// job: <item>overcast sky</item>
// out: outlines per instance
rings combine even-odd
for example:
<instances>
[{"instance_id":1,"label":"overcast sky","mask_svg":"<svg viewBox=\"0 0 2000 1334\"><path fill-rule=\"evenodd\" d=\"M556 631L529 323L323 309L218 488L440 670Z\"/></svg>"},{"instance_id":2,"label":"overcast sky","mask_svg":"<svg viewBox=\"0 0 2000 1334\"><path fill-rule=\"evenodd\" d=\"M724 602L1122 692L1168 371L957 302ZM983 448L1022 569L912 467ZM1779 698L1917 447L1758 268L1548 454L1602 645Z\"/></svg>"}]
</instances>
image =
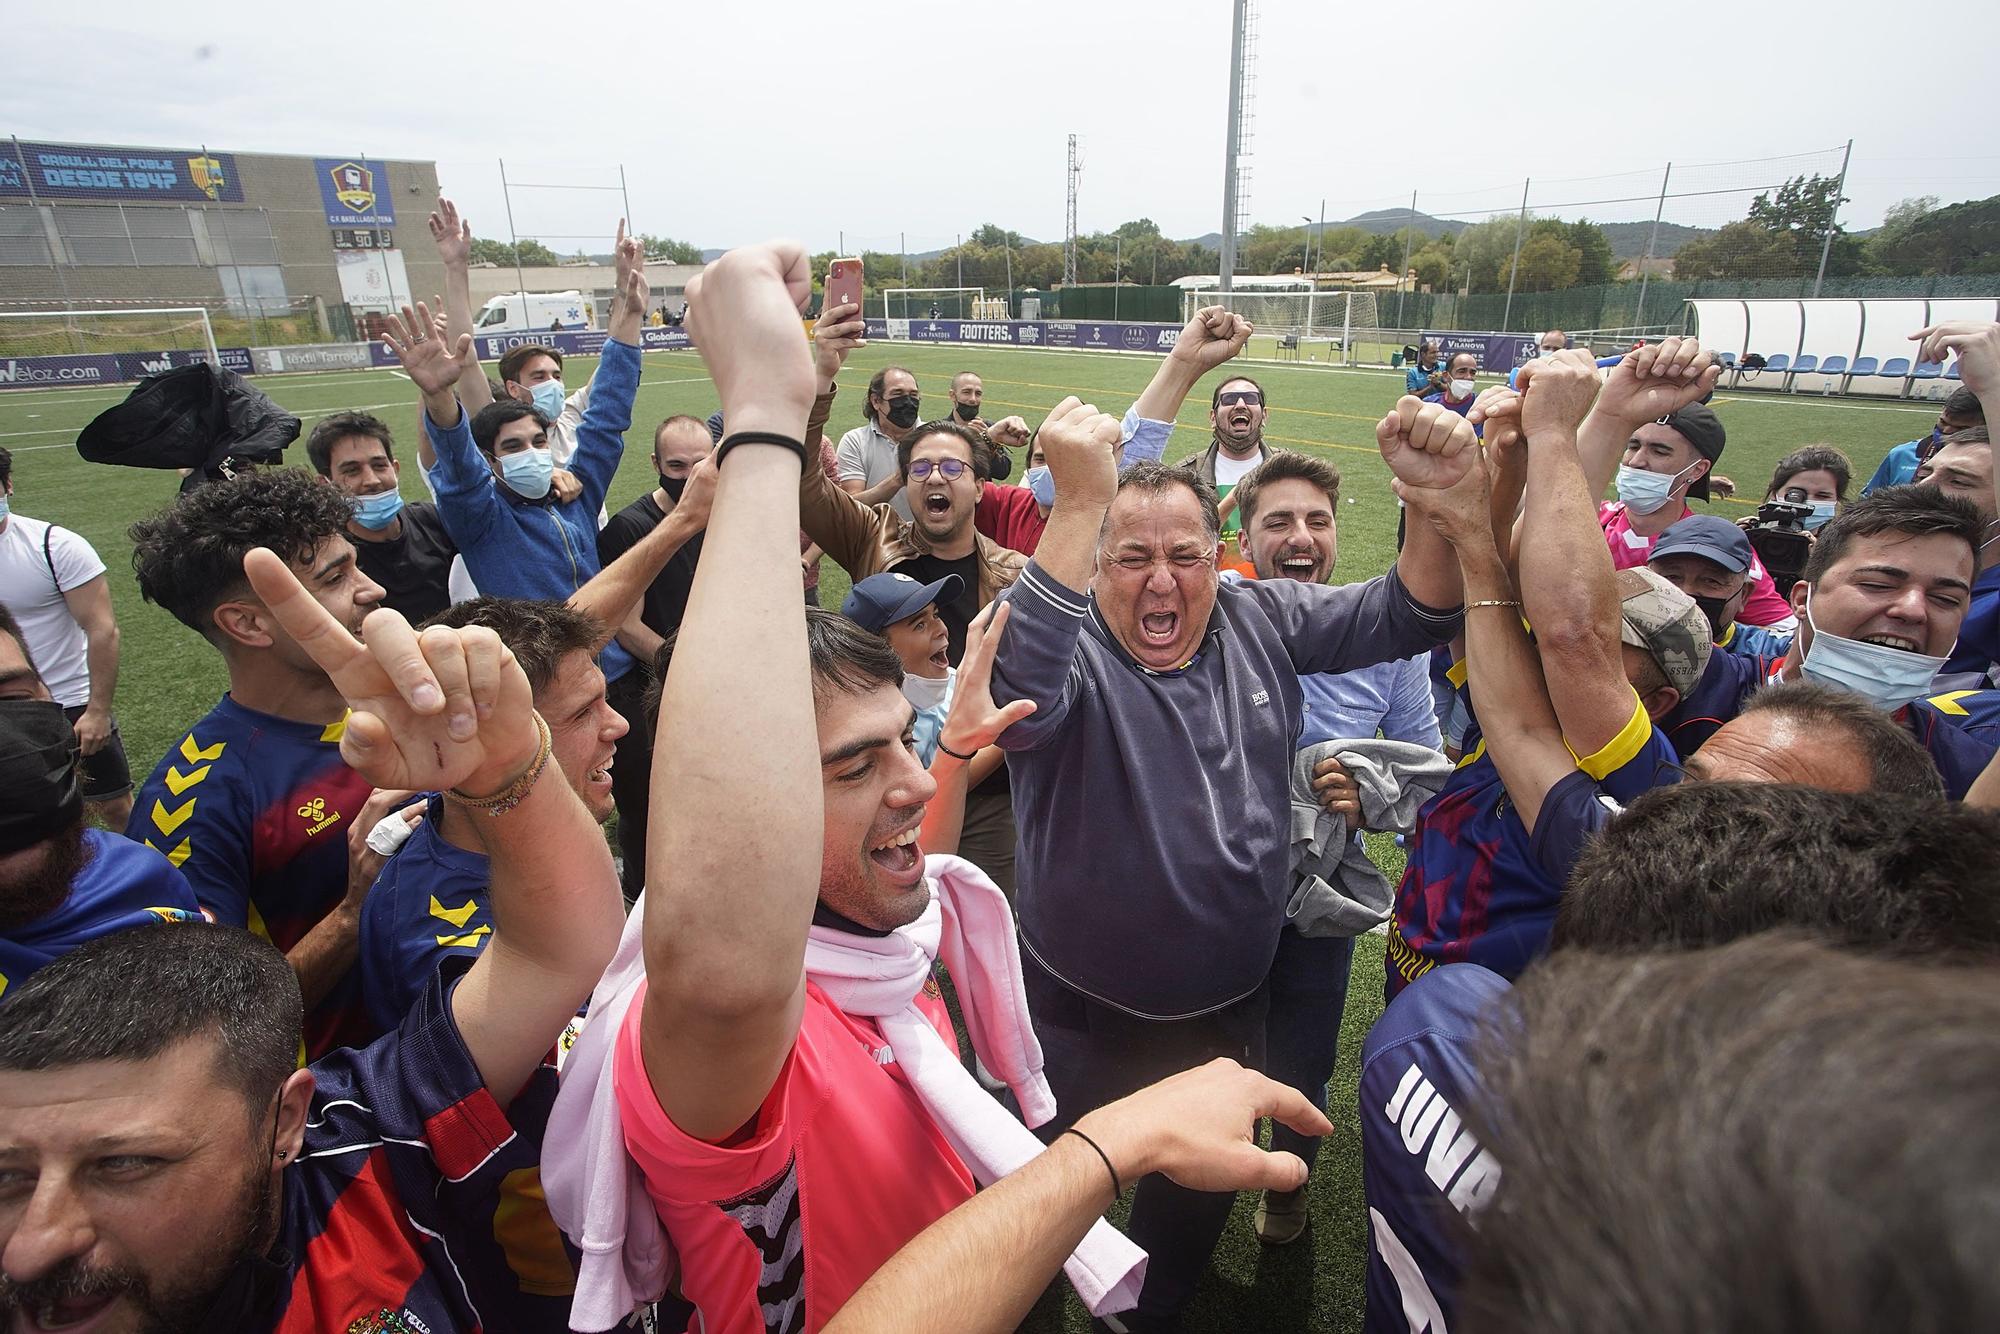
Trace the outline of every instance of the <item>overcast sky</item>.
<instances>
[{"instance_id":1,"label":"overcast sky","mask_svg":"<svg viewBox=\"0 0 2000 1334\"><path fill-rule=\"evenodd\" d=\"M1230 0L1014 0L993 4L747 0L712 4L242 5L19 4L8 17L9 76L0 87L0 131L38 140L434 160L481 236L507 236L496 158L517 181L614 186L623 164L638 229L720 247L785 233L827 250L844 231L848 248L932 250L988 220L1044 241L1063 234L1066 135L1080 135L1084 165L1078 221L1085 232L1148 215L1177 238L1219 230L1229 53ZM2000 122L1982 72L2000 67L2000 27L1971 6L1892 7L1839 0L1756 8L1526 4L1511 9L1259 0L1249 211L1253 221L1294 224L1325 200L1329 220L1384 206L1466 215L1518 207L1524 177L1535 177L1532 204L1593 200L1559 214L1649 220L1664 164L1675 161L1675 190L1732 190L1839 165L1838 146L1854 138L1847 225L1872 227L1895 200L1928 193L1950 201L2000 194ZM519 233L596 238L550 244L604 250L620 204L611 192L516 191ZM1708 226L1740 215L1748 196L1704 194L1668 201L1668 218ZM403 228L421 223L399 195Z\"/></svg>"}]
</instances>

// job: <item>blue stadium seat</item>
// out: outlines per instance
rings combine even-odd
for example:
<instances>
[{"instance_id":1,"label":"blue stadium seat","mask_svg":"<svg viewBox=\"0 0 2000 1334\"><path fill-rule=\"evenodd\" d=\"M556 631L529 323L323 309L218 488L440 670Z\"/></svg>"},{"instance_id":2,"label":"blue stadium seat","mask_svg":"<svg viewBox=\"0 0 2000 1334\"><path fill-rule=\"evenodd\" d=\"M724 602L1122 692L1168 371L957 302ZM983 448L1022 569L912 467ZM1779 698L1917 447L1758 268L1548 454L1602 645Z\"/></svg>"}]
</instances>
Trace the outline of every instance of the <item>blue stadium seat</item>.
<instances>
[{"instance_id":1,"label":"blue stadium seat","mask_svg":"<svg viewBox=\"0 0 2000 1334\"><path fill-rule=\"evenodd\" d=\"M1822 395L1830 394L1833 390L1837 379L1844 389L1847 366L1847 358L1842 355L1833 355L1826 358L1819 366L1818 370L1821 375L1829 377L1822 386Z\"/></svg>"},{"instance_id":2,"label":"blue stadium seat","mask_svg":"<svg viewBox=\"0 0 2000 1334\"><path fill-rule=\"evenodd\" d=\"M1793 374L1812 373L1818 369L1818 357L1814 354L1801 354L1791 369Z\"/></svg>"},{"instance_id":3,"label":"blue stadium seat","mask_svg":"<svg viewBox=\"0 0 2000 1334\"><path fill-rule=\"evenodd\" d=\"M1717 364L1728 370L1736 369L1737 357L1735 352L1719 352L1715 359Z\"/></svg>"},{"instance_id":4,"label":"blue stadium seat","mask_svg":"<svg viewBox=\"0 0 2000 1334\"><path fill-rule=\"evenodd\" d=\"M1905 378L1910 374L1911 364L1909 358L1897 357L1884 362L1876 374L1885 378Z\"/></svg>"},{"instance_id":5,"label":"blue stadium seat","mask_svg":"<svg viewBox=\"0 0 2000 1334\"><path fill-rule=\"evenodd\" d=\"M1870 356L1857 357L1848 373L1850 377L1872 376L1878 373L1879 363L1877 358Z\"/></svg>"},{"instance_id":6,"label":"blue stadium seat","mask_svg":"<svg viewBox=\"0 0 2000 1334\"><path fill-rule=\"evenodd\" d=\"M1779 353L1768 358L1764 370L1774 372L1787 372L1790 367L1790 354Z\"/></svg>"},{"instance_id":7,"label":"blue stadium seat","mask_svg":"<svg viewBox=\"0 0 2000 1334\"><path fill-rule=\"evenodd\" d=\"M1958 360L1954 360L1949 366L1945 372L1945 378L1953 380L1961 380Z\"/></svg>"},{"instance_id":8,"label":"blue stadium seat","mask_svg":"<svg viewBox=\"0 0 2000 1334\"><path fill-rule=\"evenodd\" d=\"M1923 380L1939 378L1943 370L1943 364L1934 362L1918 362L1913 369L1911 379Z\"/></svg>"}]
</instances>

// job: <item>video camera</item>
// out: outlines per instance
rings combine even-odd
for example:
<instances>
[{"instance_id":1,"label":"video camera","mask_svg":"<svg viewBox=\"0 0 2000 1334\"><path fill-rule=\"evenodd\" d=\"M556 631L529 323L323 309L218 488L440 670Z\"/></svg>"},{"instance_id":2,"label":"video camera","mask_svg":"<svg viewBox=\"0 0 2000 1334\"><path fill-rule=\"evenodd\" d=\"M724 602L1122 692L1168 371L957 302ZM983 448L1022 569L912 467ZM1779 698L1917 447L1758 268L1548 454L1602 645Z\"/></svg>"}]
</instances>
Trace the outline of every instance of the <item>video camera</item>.
<instances>
[{"instance_id":1,"label":"video camera","mask_svg":"<svg viewBox=\"0 0 2000 1334\"><path fill-rule=\"evenodd\" d=\"M1802 577L1812 546L1812 538L1804 523L1814 510L1803 487L1792 486L1784 489L1777 500L1768 501L1758 507L1756 521L1747 533L1753 549L1771 577L1780 596L1789 599L1792 589Z\"/></svg>"}]
</instances>

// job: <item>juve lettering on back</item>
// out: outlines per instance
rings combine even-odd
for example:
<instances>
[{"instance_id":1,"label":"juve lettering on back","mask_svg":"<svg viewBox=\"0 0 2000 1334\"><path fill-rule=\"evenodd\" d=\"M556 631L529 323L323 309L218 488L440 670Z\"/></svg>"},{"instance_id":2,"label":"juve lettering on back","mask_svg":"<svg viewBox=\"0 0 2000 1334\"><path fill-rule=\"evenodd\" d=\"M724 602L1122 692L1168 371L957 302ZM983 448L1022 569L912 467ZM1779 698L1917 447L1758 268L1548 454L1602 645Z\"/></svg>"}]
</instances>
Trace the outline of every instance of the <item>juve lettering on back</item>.
<instances>
[{"instance_id":1,"label":"juve lettering on back","mask_svg":"<svg viewBox=\"0 0 2000 1334\"><path fill-rule=\"evenodd\" d=\"M1397 1129L1406 1152L1425 1161L1425 1175L1461 1214L1471 1217L1489 1198L1499 1183L1500 1167L1415 1063L1410 1063L1380 1114Z\"/></svg>"}]
</instances>

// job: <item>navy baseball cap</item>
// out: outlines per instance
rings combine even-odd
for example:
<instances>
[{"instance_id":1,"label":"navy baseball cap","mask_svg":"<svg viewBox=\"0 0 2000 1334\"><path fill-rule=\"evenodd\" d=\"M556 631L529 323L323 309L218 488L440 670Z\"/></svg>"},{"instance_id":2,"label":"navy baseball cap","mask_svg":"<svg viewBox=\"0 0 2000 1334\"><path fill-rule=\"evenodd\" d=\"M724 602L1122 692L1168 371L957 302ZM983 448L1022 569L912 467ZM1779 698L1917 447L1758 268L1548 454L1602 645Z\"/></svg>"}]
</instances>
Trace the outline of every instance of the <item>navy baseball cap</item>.
<instances>
[{"instance_id":1,"label":"navy baseball cap","mask_svg":"<svg viewBox=\"0 0 2000 1334\"><path fill-rule=\"evenodd\" d=\"M1695 514L1687 516L1668 527L1657 540L1649 557L1649 562L1674 554L1693 554L1709 560L1732 572L1746 572L1753 564L1753 552L1748 536L1740 527L1717 515Z\"/></svg>"},{"instance_id":2,"label":"navy baseball cap","mask_svg":"<svg viewBox=\"0 0 2000 1334\"><path fill-rule=\"evenodd\" d=\"M855 583L841 607L842 615L874 633L880 634L890 625L916 614L931 604L956 600L963 588L963 582L957 574L950 574L932 584L923 584L903 573L878 573Z\"/></svg>"}]
</instances>

